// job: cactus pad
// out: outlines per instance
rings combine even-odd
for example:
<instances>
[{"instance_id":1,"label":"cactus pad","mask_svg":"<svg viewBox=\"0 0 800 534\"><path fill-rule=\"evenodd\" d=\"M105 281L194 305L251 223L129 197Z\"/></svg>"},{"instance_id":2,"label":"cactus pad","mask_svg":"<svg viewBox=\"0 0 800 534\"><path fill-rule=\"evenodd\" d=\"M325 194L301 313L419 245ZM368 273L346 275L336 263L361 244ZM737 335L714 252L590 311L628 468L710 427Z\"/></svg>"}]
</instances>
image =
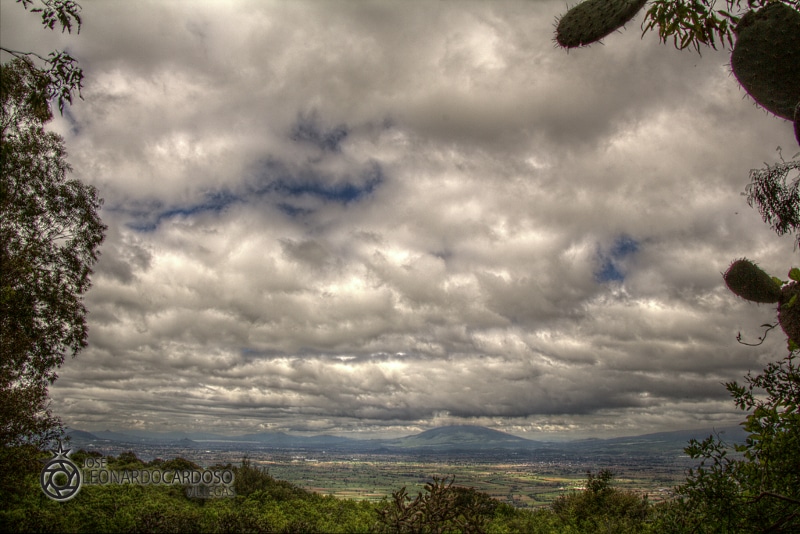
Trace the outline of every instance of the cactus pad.
<instances>
[{"instance_id":1,"label":"cactus pad","mask_svg":"<svg viewBox=\"0 0 800 534\"><path fill-rule=\"evenodd\" d=\"M737 37L731 56L731 66L734 74L741 85L757 103L772 113L787 120L794 120L796 106L800 100L800 12L780 2L771 2L756 12L748 12L740 21L735 30Z\"/></svg>"},{"instance_id":2,"label":"cactus pad","mask_svg":"<svg viewBox=\"0 0 800 534\"><path fill-rule=\"evenodd\" d=\"M742 259L734 262L724 275L724 279L729 289L735 294L747 300L759 303L777 303L781 297L781 291L779 286L771 277L752 262L746 259Z\"/></svg>"},{"instance_id":3,"label":"cactus pad","mask_svg":"<svg viewBox=\"0 0 800 534\"><path fill-rule=\"evenodd\" d=\"M795 109L794 118L794 132L799 145L800 143L800 103L799 101Z\"/></svg>"},{"instance_id":4,"label":"cactus pad","mask_svg":"<svg viewBox=\"0 0 800 534\"><path fill-rule=\"evenodd\" d=\"M800 346L800 284L794 282L783 287L781 293L780 304L778 310L778 315L780 324L786 335ZM789 302L794 298L796 300L792 303Z\"/></svg>"},{"instance_id":5,"label":"cactus pad","mask_svg":"<svg viewBox=\"0 0 800 534\"><path fill-rule=\"evenodd\" d=\"M645 4L647 0L588 0L571 8L558 22L556 33L556 43L565 48L573 48L589 44L598 41L614 31L622 27L638 13Z\"/></svg>"}]
</instances>

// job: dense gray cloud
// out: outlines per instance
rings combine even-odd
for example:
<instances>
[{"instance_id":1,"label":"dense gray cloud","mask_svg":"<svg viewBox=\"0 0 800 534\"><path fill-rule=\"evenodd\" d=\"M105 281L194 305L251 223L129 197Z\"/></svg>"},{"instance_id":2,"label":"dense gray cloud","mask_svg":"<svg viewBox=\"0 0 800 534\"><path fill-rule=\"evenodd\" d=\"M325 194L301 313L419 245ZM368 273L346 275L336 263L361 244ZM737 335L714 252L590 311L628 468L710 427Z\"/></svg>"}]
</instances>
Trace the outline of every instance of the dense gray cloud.
<instances>
[{"instance_id":1,"label":"dense gray cloud","mask_svg":"<svg viewBox=\"0 0 800 534\"><path fill-rule=\"evenodd\" d=\"M757 349L737 344L737 331L754 340L774 312L733 298L719 276L733 259L747 255L775 275L784 275L793 258L791 238L775 236L741 197L749 169L777 159L776 146L792 147L792 126L755 108L730 76L726 52L678 52L649 34L640 40L639 19L598 46L568 53L552 46L553 19L565 9L560 2L83 2L84 27L78 36L36 31L36 19L10 0L1 1L3 46L43 49L67 46L86 70L85 96L52 126L65 137L75 176L100 188L109 232L89 295L90 347L65 365L51 391L55 410L72 427L87 429L205 430L241 433L265 429L364 435L403 434L441 424L471 422L536 438L601 436L737 423L740 418L721 384L780 357L783 342L777 334Z\"/></svg>"}]
</instances>

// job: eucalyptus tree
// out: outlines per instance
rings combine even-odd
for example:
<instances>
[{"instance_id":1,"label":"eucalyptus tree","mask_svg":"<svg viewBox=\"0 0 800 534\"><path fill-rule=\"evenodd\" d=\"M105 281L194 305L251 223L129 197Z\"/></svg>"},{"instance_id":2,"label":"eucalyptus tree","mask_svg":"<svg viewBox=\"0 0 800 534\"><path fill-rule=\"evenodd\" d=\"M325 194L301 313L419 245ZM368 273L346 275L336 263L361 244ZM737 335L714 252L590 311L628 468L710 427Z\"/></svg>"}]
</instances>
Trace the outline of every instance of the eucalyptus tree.
<instances>
[{"instance_id":1,"label":"eucalyptus tree","mask_svg":"<svg viewBox=\"0 0 800 534\"><path fill-rule=\"evenodd\" d=\"M67 354L76 355L87 343L86 309L83 300L105 231L98 213L101 203L97 189L74 179L68 179L69 166L63 140L58 134L44 130L44 125L52 116L47 100L49 80L46 74L32 68L27 57L0 66L0 229L0 369L0 443L6 446L48 438L59 428L55 419L46 408L47 386L53 382Z\"/></svg>"},{"instance_id":2,"label":"eucalyptus tree","mask_svg":"<svg viewBox=\"0 0 800 534\"><path fill-rule=\"evenodd\" d=\"M35 51L20 51L4 46L0 46L0 51L4 52L17 59L28 59L23 65L33 73L37 72L45 75L49 83L44 88L47 94L47 101L55 100L59 110L63 114L64 106L72 103L73 93L77 92L79 97L82 87L83 73L76 60L69 53L59 50L52 51L46 57ZM25 9L40 15L43 27L52 30L59 26L62 32L71 33L74 28L79 34L82 22L80 5L71 0L16 0Z\"/></svg>"},{"instance_id":3,"label":"eucalyptus tree","mask_svg":"<svg viewBox=\"0 0 800 534\"><path fill-rule=\"evenodd\" d=\"M70 171L63 139L44 127L52 118L51 101L63 112L64 105L71 103L74 90L80 92L82 73L68 54L54 51L48 60L37 53L16 51L3 46L2 52L10 54L11 60L0 65L0 501L7 492L13 492L13 480L18 478L35 457L37 449L63 434L62 422L53 414L49 404L48 391L67 355L74 356L87 345L86 309L83 298L90 285L90 278L106 228L98 215L102 202L95 187L67 177ZM77 3L61 0L41 0L41 7L34 7L32 0L19 0L26 9L41 13L44 26L51 29L60 23L64 31L81 22Z\"/></svg>"}]
</instances>

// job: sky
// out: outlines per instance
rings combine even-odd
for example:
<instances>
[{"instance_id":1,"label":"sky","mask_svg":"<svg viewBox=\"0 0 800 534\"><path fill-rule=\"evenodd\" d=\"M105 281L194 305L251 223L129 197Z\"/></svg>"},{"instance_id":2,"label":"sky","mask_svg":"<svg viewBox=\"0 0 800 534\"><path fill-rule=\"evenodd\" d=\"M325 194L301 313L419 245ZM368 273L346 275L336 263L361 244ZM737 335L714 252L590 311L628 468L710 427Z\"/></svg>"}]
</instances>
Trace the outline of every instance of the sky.
<instances>
[{"instance_id":1,"label":"sky","mask_svg":"<svg viewBox=\"0 0 800 534\"><path fill-rule=\"evenodd\" d=\"M90 345L64 364L50 392L53 410L73 429L219 432L231 435L267 431L371 438L401 436L452 423L481 425L532 439L574 439L734 425L744 419L723 385L785 356L785 336L776 330L757 349L737 343L737 333L754 343L763 323L775 321L774 306L744 302L726 290L721 274L736 258L747 257L782 279L798 258L791 236L777 237L742 196L750 171L798 151L791 124L756 108L730 72L728 50L678 51L641 30L642 14L599 44L567 52L553 43L554 20L565 11L564 1L317 0L313 1L81 1L83 24L79 35L42 30L38 17L11 0L0 0L0 43L16 50L69 50L85 71L83 96L50 124L65 140L73 177L99 188L107 233L86 299Z\"/></svg>"}]
</instances>

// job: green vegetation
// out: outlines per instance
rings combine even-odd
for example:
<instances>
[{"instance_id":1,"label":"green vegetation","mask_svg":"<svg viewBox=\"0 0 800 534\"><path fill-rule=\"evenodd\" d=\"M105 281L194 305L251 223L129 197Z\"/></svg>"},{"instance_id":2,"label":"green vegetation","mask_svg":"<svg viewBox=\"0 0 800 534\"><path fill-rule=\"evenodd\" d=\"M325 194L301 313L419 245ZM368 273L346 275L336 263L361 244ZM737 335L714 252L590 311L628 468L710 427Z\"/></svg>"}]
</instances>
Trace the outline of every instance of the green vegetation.
<instances>
[{"instance_id":1,"label":"green vegetation","mask_svg":"<svg viewBox=\"0 0 800 534\"><path fill-rule=\"evenodd\" d=\"M0 46L0 50L23 62L31 75L44 80L36 96L41 110L49 107L49 101L56 101L60 112L63 113L64 105L72 103L73 92L77 92L79 96L82 88L83 72L77 65L77 61L67 52L56 50L45 57L36 52L15 50ZM79 34L82 22L80 5L72 0L16 0L26 9L33 13L40 14L43 27L53 31L58 24L63 32L71 33L74 27Z\"/></svg>"},{"instance_id":2,"label":"green vegetation","mask_svg":"<svg viewBox=\"0 0 800 534\"><path fill-rule=\"evenodd\" d=\"M86 311L83 296L91 284L89 278L106 230L98 215L101 201L95 188L67 178L69 169L62 137L44 130L44 124L53 117L44 96L49 83L46 75L38 72L25 57L0 66L0 286L0 410L0 465L14 465L19 461L27 461L18 447L12 456L9 447L26 444L40 447L61 434L61 422L48 409L48 387L54 381L67 353L76 354L87 345ZM0 469L0 494L6 486L5 469Z\"/></svg>"},{"instance_id":3,"label":"green vegetation","mask_svg":"<svg viewBox=\"0 0 800 534\"><path fill-rule=\"evenodd\" d=\"M601 470L596 477L589 472L585 490L560 497L553 503L552 509L561 522L579 532L633 533L642 531L650 511L647 499L631 492L620 491L611 485L612 473L607 470Z\"/></svg>"},{"instance_id":4,"label":"green vegetation","mask_svg":"<svg viewBox=\"0 0 800 534\"><path fill-rule=\"evenodd\" d=\"M757 207L763 219L778 235L795 233L795 247L800 246L800 182L794 180L791 184L786 182L790 172L800 170L800 159L788 162L784 161L758 169L750 170L750 182L745 189L748 204L752 207ZM799 143L800 141L800 130L797 130ZM800 110L800 102L797 109ZM800 127L799 121L796 127Z\"/></svg>"},{"instance_id":5,"label":"green vegetation","mask_svg":"<svg viewBox=\"0 0 800 534\"><path fill-rule=\"evenodd\" d=\"M614 471L616 487L648 496L650 502L659 502L669 495L669 489L685 480L685 471L691 464L686 457L679 457L683 447L668 451L654 450L652 454L642 453L615 455L596 449L579 453L584 459L571 458L557 461L532 461L528 459L513 461L508 458L449 458L423 457L415 458L381 455L353 458L344 456L312 462L285 459L271 455L270 460L260 460L258 464L269 469L272 476L289 481L307 490L340 498L376 501L404 486L411 495L424 490L425 484L435 477L454 477L459 485L471 487L503 503L519 508L532 509L550 506L558 497L585 484L585 471L604 468Z\"/></svg>"},{"instance_id":6,"label":"green vegetation","mask_svg":"<svg viewBox=\"0 0 800 534\"><path fill-rule=\"evenodd\" d=\"M234 470L236 498L195 499L187 497L184 486L140 485L129 484L85 485L73 499L60 503L45 497L39 485L38 472L28 471L21 486L4 501L0 513L0 530L26 532L295 532L349 533L369 532L377 518L372 504L321 496L274 479L265 472L254 467L246 458L239 467L219 466L211 467ZM124 453L117 457L107 457L107 465L111 470L136 469L180 470L197 468L196 464L181 458L165 461L142 462L132 453ZM85 458L99 456L79 450L70 458L80 466Z\"/></svg>"},{"instance_id":7,"label":"green vegetation","mask_svg":"<svg viewBox=\"0 0 800 534\"><path fill-rule=\"evenodd\" d=\"M183 486L85 485L73 499L59 503L45 496L39 485L38 471L31 469L24 473L22 485L4 499L0 512L0 530L21 532L195 532L412 533L474 532L479 533L510 533L603 532L648 532L646 520L652 513L646 499L612 487L610 471L603 471L595 478L590 472L585 491L574 491L558 500L552 509L522 510L496 500L473 488L455 485L452 477L435 477L412 500L404 487L378 502L359 501L319 495L274 478L245 458L239 466L215 466L209 469L232 469L235 474L235 498L198 499L187 497ZM110 470L195 469L196 465L182 458L144 462L130 452L105 459ZM71 458L79 466L88 458L98 460L100 454L78 450Z\"/></svg>"},{"instance_id":8,"label":"green vegetation","mask_svg":"<svg viewBox=\"0 0 800 534\"><path fill-rule=\"evenodd\" d=\"M780 361L769 365L762 373L755 376L747 374L745 386L732 381L726 385L738 408L749 412L743 425L749 436L744 444L732 447L713 435L701 441L692 440L686 450L694 460L700 460L699 466L689 471L686 483L677 488L678 498L662 508L658 523L660 532L694 532L703 533L726 532L800 532L800 412L800 372L796 365L797 350Z\"/></svg>"},{"instance_id":9,"label":"green vegetation","mask_svg":"<svg viewBox=\"0 0 800 534\"><path fill-rule=\"evenodd\" d=\"M206 532L437 533L637 533L796 532L800 527L800 415L797 410L800 393L800 379L793 352L783 361L771 364L760 374L746 376L744 385L733 382L726 385L736 405L748 414L743 425L749 435L746 443L731 446L714 437L691 441L685 452L699 463L690 470L686 481L675 489L672 499L653 504L645 494L620 488L607 468L587 475L581 486L560 494L545 507L518 508L474 487L456 484L453 476L432 476L412 498L405 486L376 502L325 496L277 479L245 457L238 466L214 465L209 470L233 470L235 497L204 499L187 497L188 487L177 485L84 485L74 499L56 503L43 494L38 478L42 463L18 470L21 483L0 501L0 530L24 532ZM183 458L144 462L131 451L104 458L98 453L79 450L70 459L79 466L103 461L109 470L194 470L200 466ZM561 488L571 479L550 477Z\"/></svg>"},{"instance_id":10,"label":"green vegetation","mask_svg":"<svg viewBox=\"0 0 800 534\"><path fill-rule=\"evenodd\" d=\"M0 66L0 267L0 440L0 501L22 482L18 472L35 464L36 451L64 433L61 422L49 409L48 390L67 354L75 355L87 345L86 311L83 300L105 231L98 214L101 201L95 188L66 178L69 171L63 139L56 134L45 130L45 124L53 118L50 100L56 101L61 112L66 103L71 103L73 91L80 93L83 74L68 54L57 51L45 58L34 52L21 52L2 47L14 59ZM41 14L43 26L52 30L58 23L64 32L80 26L79 6L70 0L41 0L41 6L35 8L32 0L18 0L24 8Z\"/></svg>"},{"instance_id":11,"label":"green vegetation","mask_svg":"<svg viewBox=\"0 0 800 534\"><path fill-rule=\"evenodd\" d=\"M412 500L408 495L405 487L393 493L390 501L378 510L380 525L377 530L387 532L485 532L487 525L492 518L499 503L486 495L469 488L453 486L454 479L434 477L432 482L426 483L424 491Z\"/></svg>"}]
</instances>

